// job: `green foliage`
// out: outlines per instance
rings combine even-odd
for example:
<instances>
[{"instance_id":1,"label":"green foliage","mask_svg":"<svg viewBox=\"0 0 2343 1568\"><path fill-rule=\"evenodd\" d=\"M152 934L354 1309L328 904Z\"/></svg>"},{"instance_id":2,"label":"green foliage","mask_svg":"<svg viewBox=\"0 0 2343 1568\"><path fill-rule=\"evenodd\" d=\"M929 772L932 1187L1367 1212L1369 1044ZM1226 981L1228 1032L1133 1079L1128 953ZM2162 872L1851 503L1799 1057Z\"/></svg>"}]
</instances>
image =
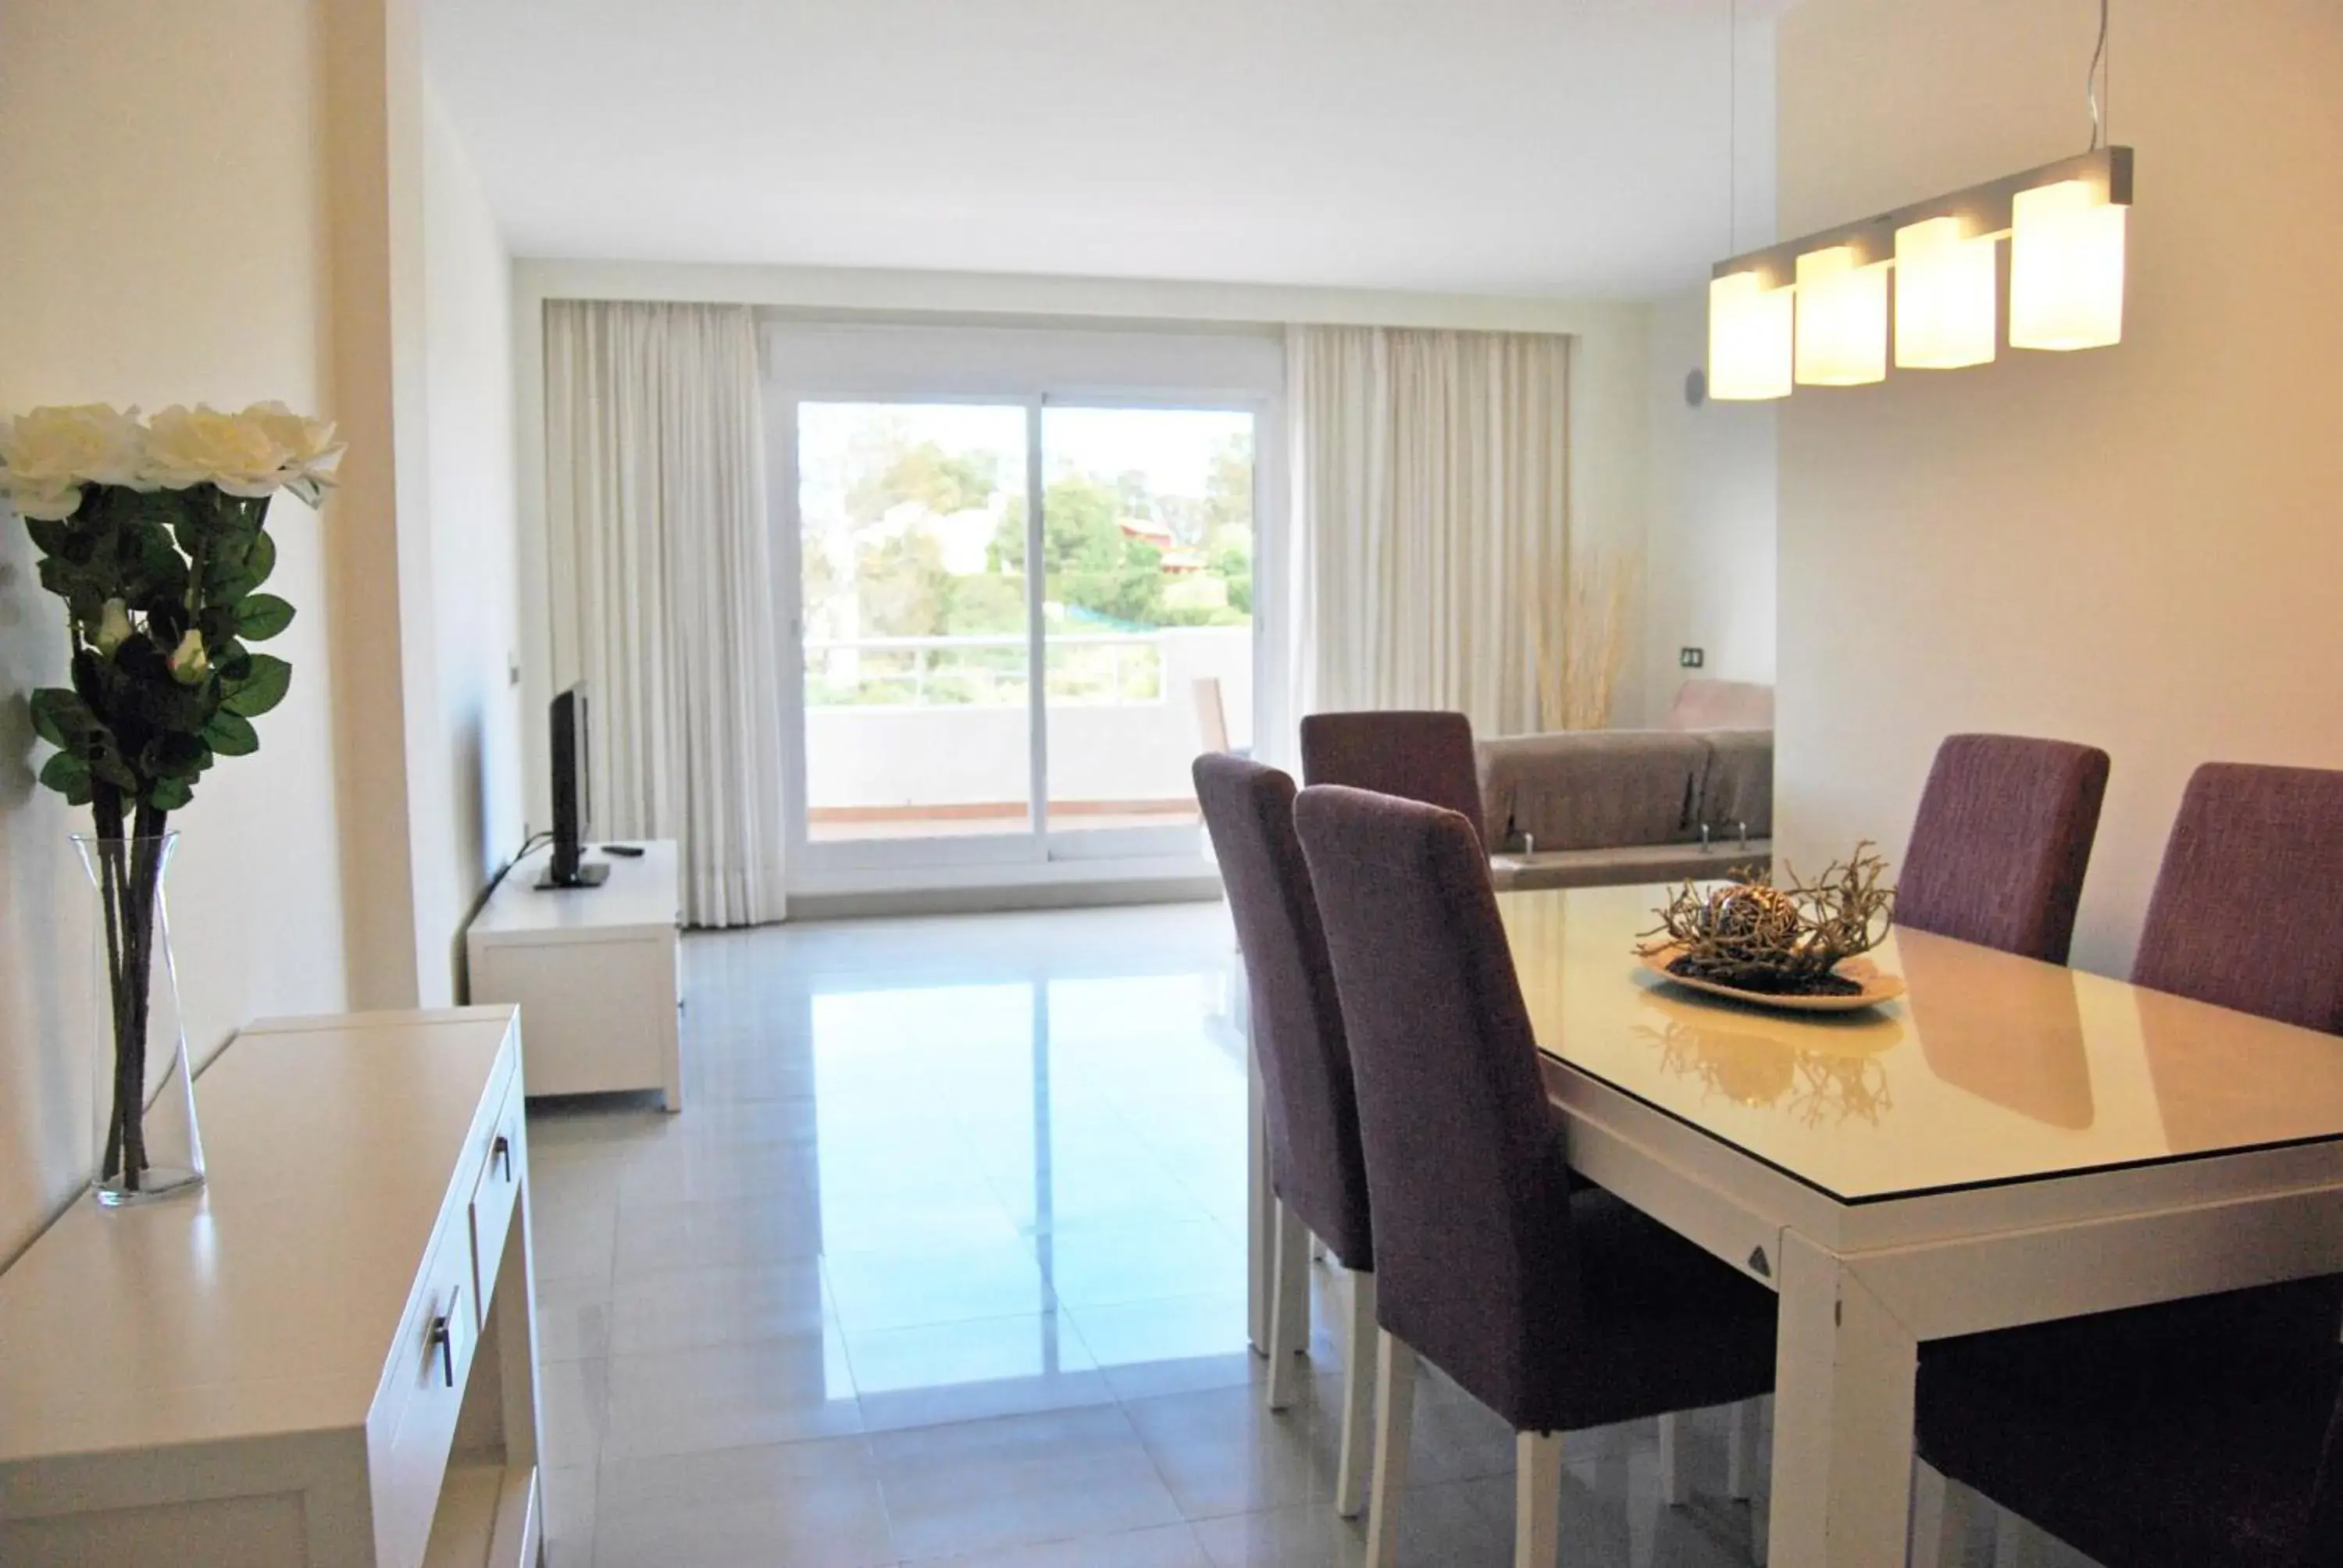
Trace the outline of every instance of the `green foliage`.
<instances>
[{"instance_id":1,"label":"green foliage","mask_svg":"<svg viewBox=\"0 0 2343 1568\"><path fill-rule=\"evenodd\" d=\"M864 472L848 492L847 515L859 525L876 521L903 501L918 501L934 515L944 516L984 506L998 485L997 460L991 453L980 451L948 453L932 439L900 451L881 470Z\"/></svg>"},{"instance_id":2,"label":"green foliage","mask_svg":"<svg viewBox=\"0 0 2343 1568\"><path fill-rule=\"evenodd\" d=\"M1121 523L1126 489L1144 489L1137 476L1124 476L1117 487L1083 474L1069 474L1051 480L1045 490L1043 516L1045 591L1050 599L1131 625L1151 626L1168 623L1162 599L1162 553L1157 546L1125 534ZM1001 519L990 553L1005 566L1022 570L1026 550L1022 508Z\"/></svg>"},{"instance_id":3,"label":"green foliage","mask_svg":"<svg viewBox=\"0 0 2343 1568\"><path fill-rule=\"evenodd\" d=\"M158 815L186 807L199 779L219 757L249 755L260 743L251 719L281 703L290 684L290 665L244 646L281 634L295 618L293 605L258 590L274 570L277 550L265 528L268 501L226 495L211 485L149 492L91 484L74 516L60 521L28 521L43 586L64 601L73 646L70 687L36 690L29 702L35 734L57 750L43 764L39 779L75 805L96 805L103 819L119 819L130 806Z\"/></svg>"}]
</instances>

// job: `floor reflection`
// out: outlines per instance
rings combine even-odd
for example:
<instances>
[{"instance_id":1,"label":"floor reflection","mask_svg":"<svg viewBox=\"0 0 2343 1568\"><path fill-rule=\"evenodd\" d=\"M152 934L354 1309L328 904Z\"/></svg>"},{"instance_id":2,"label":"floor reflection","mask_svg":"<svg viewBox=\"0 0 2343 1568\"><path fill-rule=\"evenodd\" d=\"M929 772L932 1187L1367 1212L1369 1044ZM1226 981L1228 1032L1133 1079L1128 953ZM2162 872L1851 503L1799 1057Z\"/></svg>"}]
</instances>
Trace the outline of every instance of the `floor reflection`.
<instances>
[{"instance_id":1,"label":"floor reflection","mask_svg":"<svg viewBox=\"0 0 2343 1568\"><path fill-rule=\"evenodd\" d=\"M990 1567L1356 1563L1363 1534L1331 1511L1341 1346L1321 1302L1307 1397L1285 1416L1264 1413L1244 1314L1245 1070L1230 1004L1234 965L1227 916L1217 905L955 920L845 922L691 938L687 943L686 1111L674 1118L637 1101L554 1102L532 1108L530 1194L545 1385L550 1558L554 1566L883 1564L975 1553ZM1750 1511L1719 1500L1675 1512L1658 1506L1649 1425L1574 1438L1565 1525L1588 1563L1707 1567L1742 1560ZM1513 1441L1500 1422L1436 1378L1419 1400L1404 1563L1470 1565L1508 1562ZM1722 1427L1701 1426L1694 1462L1722 1481Z\"/></svg>"}]
</instances>

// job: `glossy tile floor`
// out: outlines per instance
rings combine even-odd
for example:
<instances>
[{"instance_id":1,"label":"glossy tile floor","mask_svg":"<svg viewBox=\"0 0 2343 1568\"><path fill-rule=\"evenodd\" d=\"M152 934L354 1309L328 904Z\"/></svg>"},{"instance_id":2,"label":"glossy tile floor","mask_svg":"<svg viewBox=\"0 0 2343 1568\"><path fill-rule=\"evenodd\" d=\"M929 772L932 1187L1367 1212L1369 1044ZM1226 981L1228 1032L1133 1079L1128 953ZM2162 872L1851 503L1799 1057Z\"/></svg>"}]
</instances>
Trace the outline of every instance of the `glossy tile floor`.
<instances>
[{"instance_id":1,"label":"glossy tile floor","mask_svg":"<svg viewBox=\"0 0 2343 1568\"><path fill-rule=\"evenodd\" d=\"M677 1117L631 1099L540 1102L530 1121L552 1564L568 1568L835 1568L945 1560L1008 1568L1315 1568L1358 1562L1364 1533L1331 1510L1340 1372L1338 1277L1321 1268L1309 1397L1282 1417L1266 1415L1244 1323L1245 1072L1231 1011L1232 935L1219 905L798 926L690 938L687 942L686 1111ZM1564 1501L1566 1562L1698 1568L1746 1562L1750 1508L1722 1500L1723 1426L1695 1420L1694 1504L1674 1511L1657 1503L1655 1440L1649 1423L1574 1436ZM1415 1564L1503 1564L1510 1559L1513 1445L1505 1427L1436 1377L1420 1392L1402 1557Z\"/></svg>"}]
</instances>

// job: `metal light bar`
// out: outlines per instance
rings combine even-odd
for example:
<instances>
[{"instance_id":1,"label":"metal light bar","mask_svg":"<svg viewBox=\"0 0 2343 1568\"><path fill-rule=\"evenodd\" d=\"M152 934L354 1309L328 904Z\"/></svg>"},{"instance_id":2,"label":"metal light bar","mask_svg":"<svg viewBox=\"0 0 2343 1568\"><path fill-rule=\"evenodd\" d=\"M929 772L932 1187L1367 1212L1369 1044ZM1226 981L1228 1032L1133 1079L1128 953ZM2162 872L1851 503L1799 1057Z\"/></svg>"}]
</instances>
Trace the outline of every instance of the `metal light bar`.
<instances>
[{"instance_id":1,"label":"metal light bar","mask_svg":"<svg viewBox=\"0 0 2343 1568\"><path fill-rule=\"evenodd\" d=\"M2082 181L2108 204L2127 207L2132 203L2133 148L2116 145L2083 154L1730 258L1713 266L1713 278L1754 272L1766 290L1794 284L1797 256L1832 246L1849 246L1856 266L1894 260L1896 230L1933 217L1956 218L1966 237L1999 234L2011 228L2014 198L2020 192L2065 181Z\"/></svg>"}]
</instances>

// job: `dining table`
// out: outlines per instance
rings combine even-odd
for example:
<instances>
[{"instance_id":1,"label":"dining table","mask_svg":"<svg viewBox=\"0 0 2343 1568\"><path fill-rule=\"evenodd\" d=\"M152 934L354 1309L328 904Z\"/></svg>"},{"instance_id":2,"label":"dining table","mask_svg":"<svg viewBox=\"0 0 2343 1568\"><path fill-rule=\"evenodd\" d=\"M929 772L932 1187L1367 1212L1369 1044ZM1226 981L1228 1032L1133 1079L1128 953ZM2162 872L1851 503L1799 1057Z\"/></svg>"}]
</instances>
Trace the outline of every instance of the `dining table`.
<instances>
[{"instance_id":1,"label":"dining table","mask_svg":"<svg viewBox=\"0 0 2343 1568\"><path fill-rule=\"evenodd\" d=\"M1636 950L1670 888L1614 887L1499 893L1498 903L1568 1160L1580 1173L1778 1294L1770 1500L1759 1523L1766 1560L1798 1568L1876 1568L1906 1563L1914 1501L1914 1411L1920 1347L1932 1341L2343 1271L2343 1039L1918 930L1894 930L1866 957L1903 994L1852 1012L1794 1012L1699 994L1639 963ZM1254 1341L1268 1342L1266 1177L1257 1175L1252 1221Z\"/></svg>"}]
</instances>

